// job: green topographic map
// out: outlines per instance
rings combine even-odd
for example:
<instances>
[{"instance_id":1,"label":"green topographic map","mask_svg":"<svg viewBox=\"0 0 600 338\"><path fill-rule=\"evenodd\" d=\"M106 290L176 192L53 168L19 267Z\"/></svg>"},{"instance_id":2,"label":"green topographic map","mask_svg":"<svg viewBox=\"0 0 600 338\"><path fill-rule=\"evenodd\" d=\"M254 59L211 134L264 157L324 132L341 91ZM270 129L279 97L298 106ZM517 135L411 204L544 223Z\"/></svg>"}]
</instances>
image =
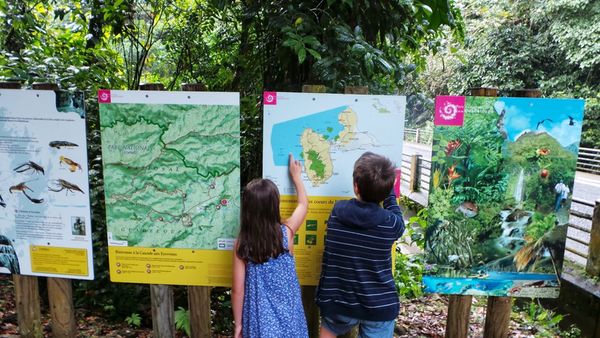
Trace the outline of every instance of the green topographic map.
<instances>
[{"instance_id":1,"label":"green topographic map","mask_svg":"<svg viewBox=\"0 0 600 338\"><path fill-rule=\"evenodd\" d=\"M227 105L151 104L112 103L100 105L100 112L107 220L109 239L122 245L144 247L218 249L219 239L232 239L237 235L239 220L240 163L239 142L239 107Z\"/></svg>"}]
</instances>

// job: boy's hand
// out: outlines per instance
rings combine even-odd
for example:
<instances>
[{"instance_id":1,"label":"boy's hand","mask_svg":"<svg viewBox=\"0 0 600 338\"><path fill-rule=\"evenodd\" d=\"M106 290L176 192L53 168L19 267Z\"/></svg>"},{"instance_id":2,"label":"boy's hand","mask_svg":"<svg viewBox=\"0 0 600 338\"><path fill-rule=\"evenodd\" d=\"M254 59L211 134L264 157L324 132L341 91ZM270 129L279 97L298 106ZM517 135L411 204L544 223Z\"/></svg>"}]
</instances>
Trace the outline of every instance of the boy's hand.
<instances>
[{"instance_id":1,"label":"boy's hand","mask_svg":"<svg viewBox=\"0 0 600 338\"><path fill-rule=\"evenodd\" d=\"M301 174L302 170L301 165L299 161L295 160L292 154L289 154L289 172L292 179L292 180L296 181L296 180L300 181L301 179Z\"/></svg>"}]
</instances>

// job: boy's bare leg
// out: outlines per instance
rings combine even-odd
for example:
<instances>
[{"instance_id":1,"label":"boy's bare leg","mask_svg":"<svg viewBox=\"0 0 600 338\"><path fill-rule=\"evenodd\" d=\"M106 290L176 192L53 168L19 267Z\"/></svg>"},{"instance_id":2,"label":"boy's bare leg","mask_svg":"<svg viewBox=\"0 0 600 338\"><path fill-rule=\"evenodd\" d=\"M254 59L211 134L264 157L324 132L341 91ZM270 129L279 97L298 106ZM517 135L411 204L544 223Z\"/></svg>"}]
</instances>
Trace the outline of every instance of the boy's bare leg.
<instances>
[{"instance_id":1,"label":"boy's bare leg","mask_svg":"<svg viewBox=\"0 0 600 338\"><path fill-rule=\"evenodd\" d=\"M321 325L320 332L320 338L336 338L337 336L332 332L322 326Z\"/></svg>"}]
</instances>

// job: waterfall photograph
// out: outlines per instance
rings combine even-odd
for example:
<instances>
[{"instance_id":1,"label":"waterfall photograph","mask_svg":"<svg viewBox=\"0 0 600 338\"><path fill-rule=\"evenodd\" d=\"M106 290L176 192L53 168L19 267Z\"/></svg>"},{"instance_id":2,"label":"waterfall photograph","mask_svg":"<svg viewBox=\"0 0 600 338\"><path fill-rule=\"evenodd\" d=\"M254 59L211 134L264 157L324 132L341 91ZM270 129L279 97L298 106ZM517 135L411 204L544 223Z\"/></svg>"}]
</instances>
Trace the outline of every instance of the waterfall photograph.
<instances>
[{"instance_id":1,"label":"waterfall photograph","mask_svg":"<svg viewBox=\"0 0 600 338\"><path fill-rule=\"evenodd\" d=\"M433 138L432 169L429 199L429 219L426 235L426 248L427 262L424 283L429 293L538 297L554 297L558 292L558 276L562 268L565 240L583 117L583 100L568 99L466 97L462 125L435 125Z\"/></svg>"}]
</instances>

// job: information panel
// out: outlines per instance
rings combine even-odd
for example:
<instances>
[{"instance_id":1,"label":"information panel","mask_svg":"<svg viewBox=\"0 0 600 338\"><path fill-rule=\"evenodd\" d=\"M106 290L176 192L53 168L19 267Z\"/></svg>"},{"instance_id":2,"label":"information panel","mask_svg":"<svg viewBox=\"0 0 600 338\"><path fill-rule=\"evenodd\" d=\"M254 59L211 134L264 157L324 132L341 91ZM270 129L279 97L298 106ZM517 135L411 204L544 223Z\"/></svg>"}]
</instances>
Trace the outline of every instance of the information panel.
<instances>
[{"instance_id":1,"label":"information panel","mask_svg":"<svg viewBox=\"0 0 600 338\"><path fill-rule=\"evenodd\" d=\"M240 191L240 120L239 93L130 91L100 90L98 94L100 109L110 271L111 281L156 284L231 286L232 248L239 229Z\"/></svg>"},{"instance_id":2,"label":"information panel","mask_svg":"<svg viewBox=\"0 0 600 338\"><path fill-rule=\"evenodd\" d=\"M435 123L429 203L429 218L426 242L427 263L423 280L428 293L553 298L559 295L558 275L561 270L583 117L584 101L571 99L507 98L441 96L436 98Z\"/></svg>"},{"instance_id":3,"label":"information panel","mask_svg":"<svg viewBox=\"0 0 600 338\"><path fill-rule=\"evenodd\" d=\"M294 239L294 252L299 280L302 285L317 285L320 275L322 255L325 239L326 222L336 200L354 198L352 175L354 163L364 152L370 151L387 157L399 167L401 163L406 97L399 96L323 94L304 93L264 92L263 177L272 180L279 188L281 195L281 212L284 219L290 216L297 203L294 187L288 175L288 157L291 152L302 163L303 169L302 177L309 197L309 209L304 226L299 229ZM401 170L397 170L398 180Z\"/></svg>"},{"instance_id":4,"label":"information panel","mask_svg":"<svg viewBox=\"0 0 600 338\"><path fill-rule=\"evenodd\" d=\"M87 157L86 126L83 93L79 92L27 90L0 90L0 273L5 273L90 280L94 278L91 236Z\"/></svg>"}]
</instances>

